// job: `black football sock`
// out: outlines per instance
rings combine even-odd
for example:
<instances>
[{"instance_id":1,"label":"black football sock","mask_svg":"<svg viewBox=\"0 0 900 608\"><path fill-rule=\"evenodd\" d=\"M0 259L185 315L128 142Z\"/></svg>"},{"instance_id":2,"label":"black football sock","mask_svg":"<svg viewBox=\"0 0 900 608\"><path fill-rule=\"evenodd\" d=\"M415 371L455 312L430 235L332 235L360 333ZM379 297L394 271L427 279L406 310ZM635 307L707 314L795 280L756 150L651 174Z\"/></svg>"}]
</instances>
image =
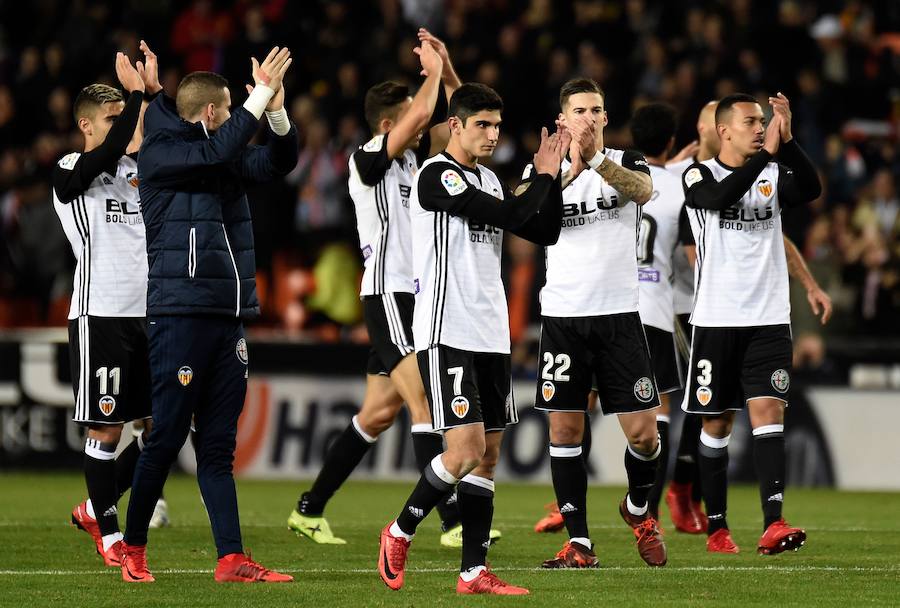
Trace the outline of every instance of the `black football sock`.
<instances>
[{"instance_id":1,"label":"black football sock","mask_svg":"<svg viewBox=\"0 0 900 608\"><path fill-rule=\"evenodd\" d=\"M430 424L413 424L412 429L412 437L414 452L418 468L421 472L437 455L443 453L443 439L441 434L433 431ZM460 523L459 509L457 503L457 493L453 490L436 505L441 521L442 530L447 531Z\"/></svg>"},{"instance_id":2,"label":"black football sock","mask_svg":"<svg viewBox=\"0 0 900 608\"><path fill-rule=\"evenodd\" d=\"M84 472L88 493L102 537L120 532L117 515L117 507L118 495L116 483L115 443L104 443L98 440L87 437L85 444Z\"/></svg>"},{"instance_id":3,"label":"black football sock","mask_svg":"<svg viewBox=\"0 0 900 608\"><path fill-rule=\"evenodd\" d=\"M458 483L457 492L460 516L463 528L462 535L463 541L460 572L464 572L478 566L485 566L487 553L490 543L489 534L493 516L494 482L489 479L471 475L467 475Z\"/></svg>"},{"instance_id":4,"label":"black football sock","mask_svg":"<svg viewBox=\"0 0 900 608\"><path fill-rule=\"evenodd\" d=\"M298 512L311 516L319 516L323 513L327 503L358 465L376 440L364 432L359 425L357 416L354 416L350 423L344 431L334 442L329 450L324 463L311 489L301 495L297 507Z\"/></svg>"},{"instance_id":5,"label":"black football sock","mask_svg":"<svg viewBox=\"0 0 900 608\"><path fill-rule=\"evenodd\" d=\"M731 435L721 438L715 438L701 431L698 453L698 462L704 499L708 520L708 534L711 535L720 529L728 529L726 517L727 507L727 472L729 460L727 446Z\"/></svg>"},{"instance_id":6,"label":"black football sock","mask_svg":"<svg viewBox=\"0 0 900 608\"><path fill-rule=\"evenodd\" d=\"M672 481L678 484L693 484L697 475L697 452L702 421L702 416L685 413L683 419L677 452Z\"/></svg>"},{"instance_id":7,"label":"black football sock","mask_svg":"<svg viewBox=\"0 0 900 608\"><path fill-rule=\"evenodd\" d=\"M759 427L753 430L754 446L754 462L759 484L761 504L764 517L764 530L772 523L782 518L782 510L784 497L786 460L784 430L783 424L774 424Z\"/></svg>"},{"instance_id":8,"label":"black football sock","mask_svg":"<svg viewBox=\"0 0 900 608\"><path fill-rule=\"evenodd\" d=\"M424 470L416 486L410 495L396 521L397 525L404 534L414 535L418 525L442 499L456 487L458 480L446 470L439 455L434 458Z\"/></svg>"},{"instance_id":9,"label":"black football sock","mask_svg":"<svg viewBox=\"0 0 900 608\"><path fill-rule=\"evenodd\" d=\"M551 460L551 472L553 484L558 506L565 523L570 539L589 539L586 508L587 480L587 471L581 445L559 445L551 444L549 449Z\"/></svg>"},{"instance_id":10,"label":"black football sock","mask_svg":"<svg viewBox=\"0 0 900 608\"><path fill-rule=\"evenodd\" d=\"M626 449L624 459L628 482L628 499L626 503L627 508L634 515L642 515L648 511L648 497L656 477L661 446L659 441L653 454L642 454L636 451L629 445ZM638 512L632 510L633 506Z\"/></svg>"},{"instance_id":11,"label":"black football sock","mask_svg":"<svg viewBox=\"0 0 900 608\"><path fill-rule=\"evenodd\" d=\"M659 437L660 447L660 451L654 484L650 491L648 498L649 511L655 519L659 520L659 503L666 480L668 466L669 444L669 416L657 415L657 429Z\"/></svg>"},{"instance_id":12,"label":"black football sock","mask_svg":"<svg viewBox=\"0 0 900 608\"><path fill-rule=\"evenodd\" d=\"M592 445L592 437L591 418L589 413L585 412L583 435L581 446L582 446L582 456L586 464L586 467L589 472L591 471L590 458L589 459Z\"/></svg>"},{"instance_id":13,"label":"black football sock","mask_svg":"<svg viewBox=\"0 0 900 608\"><path fill-rule=\"evenodd\" d=\"M117 496L120 498L131 487L134 476L134 471L143 446L144 440L139 436L124 449L115 460L115 476L117 488Z\"/></svg>"}]
</instances>

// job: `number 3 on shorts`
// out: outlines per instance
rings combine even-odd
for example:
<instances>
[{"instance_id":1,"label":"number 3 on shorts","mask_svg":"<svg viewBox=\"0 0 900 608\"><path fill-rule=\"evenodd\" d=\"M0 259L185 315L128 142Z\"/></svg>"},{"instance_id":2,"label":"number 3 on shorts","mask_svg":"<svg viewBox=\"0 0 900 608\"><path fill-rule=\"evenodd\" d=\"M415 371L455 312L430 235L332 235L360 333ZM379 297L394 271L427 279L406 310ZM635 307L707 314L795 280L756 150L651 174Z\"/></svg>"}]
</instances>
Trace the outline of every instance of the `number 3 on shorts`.
<instances>
[{"instance_id":1,"label":"number 3 on shorts","mask_svg":"<svg viewBox=\"0 0 900 608\"><path fill-rule=\"evenodd\" d=\"M700 386L710 386L712 379L712 363L706 359L702 359L697 362L697 367L700 374L695 378Z\"/></svg>"}]
</instances>

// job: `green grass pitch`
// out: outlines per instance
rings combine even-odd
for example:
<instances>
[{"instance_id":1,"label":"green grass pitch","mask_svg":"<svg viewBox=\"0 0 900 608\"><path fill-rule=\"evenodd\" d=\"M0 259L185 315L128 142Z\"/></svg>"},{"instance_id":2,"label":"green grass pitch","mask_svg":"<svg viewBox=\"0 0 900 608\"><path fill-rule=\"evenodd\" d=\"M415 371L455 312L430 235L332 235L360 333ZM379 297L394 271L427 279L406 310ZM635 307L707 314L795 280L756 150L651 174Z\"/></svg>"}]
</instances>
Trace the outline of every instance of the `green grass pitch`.
<instances>
[{"instance_id":1,"label":"green grass pitch","mask_svg":"<svg viewBox=\"0 0 900 608\"><path fill-rule=\"evenodd\" d=\"M528 598L459 597L454 594L459 551L438 546L438 522L433 514L421 527L411 550L405 589L392 593L381 582L375 570L379 530L400 507L412 483L351 482L334 498L326 514L336 534L349 540L347 546L318 546L287 531L285 521L304 483L238 481L244 544L263 565L295 575L295 583L280 585L218 585L211 577L216 558L207 519L193 478L174 475L165 487L173 523L171 528L151 531L148 560L158 582L150 585L125 585L117 569L105 569L86 534L68 524L69 513L84 493L83 479L74 474L0 474L0 606L150 607L187 606L297 607L360 606L467 606L516 603L531 606L732 606L793 605L827 606L900 605L900 493L856 493L788 488L786 513L790 522L806 527L810 539L801 551L772 557L756 556L755 545L761 531L757 493L754 487L736 487L731 490L729 521L742 553L736 556L707 555L703 538L673 532L666 508L661 521L668 532L669 564L662 570L645 567L636 552L630 530L621 522L616 510L623 488L591 487L589 499L591 530L602 568L588 571L541 571L539 563L554 554L565 540L562 534L536 535L531 528L553 492L546 486L499 483L494 525L503 531L503 539L490 550L489 559L500 576L531 589Z\"/></svg>"}]
</instances>

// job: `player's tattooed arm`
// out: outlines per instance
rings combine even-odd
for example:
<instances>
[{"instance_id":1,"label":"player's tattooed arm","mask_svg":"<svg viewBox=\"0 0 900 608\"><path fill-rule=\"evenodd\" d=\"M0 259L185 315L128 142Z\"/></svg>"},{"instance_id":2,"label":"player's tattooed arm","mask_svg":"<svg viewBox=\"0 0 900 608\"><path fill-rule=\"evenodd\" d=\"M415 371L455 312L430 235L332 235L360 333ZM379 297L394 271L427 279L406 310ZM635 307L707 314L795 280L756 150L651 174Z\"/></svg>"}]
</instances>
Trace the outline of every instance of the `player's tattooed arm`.
<instances>
[{"instance_id":1,"label":"player's tattooed arm","mask_svg":"<svg viewBox=\"0 0 900 608\"><path fill-rule=\"evenodd\" d=\"M650 175L634 170L627 169L606 157L597 168L597 172L614 188L620 193L641 206L650 200L652 193L652 180Z\"/></svg>"}]
</instances>

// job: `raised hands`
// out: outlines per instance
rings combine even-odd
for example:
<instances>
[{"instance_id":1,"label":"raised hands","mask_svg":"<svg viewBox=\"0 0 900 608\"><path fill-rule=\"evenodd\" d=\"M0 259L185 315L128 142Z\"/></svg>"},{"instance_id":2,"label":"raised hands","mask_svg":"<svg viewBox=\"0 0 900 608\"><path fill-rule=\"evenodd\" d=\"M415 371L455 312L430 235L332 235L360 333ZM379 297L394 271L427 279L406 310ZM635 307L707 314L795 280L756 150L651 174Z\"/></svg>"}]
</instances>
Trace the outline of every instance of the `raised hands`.
<instances>
[{"instance_id":1,"label":"raised hands","mask_svg":"<svg viewBox=\"0 0 900 608\"><path fill-rule=\"evenodd\" d=\"M145 84L139 72L131 63L127 56L121 52L117 52L116 57L116 73L119 81L127 92L139 91L143 92L145 89Z\"/></svg>"},{"instance_id":2,"label":"raised hands","mask_svg":"<svg viewBox=\"0 0 900 608\"><path fill-rule=\"evenodd\" d=\"M764 139L763 148L774 157L777 153L781 143L782 114L775 113L766 128L764 135Z\"/></svg>"},{"instance_id":3,"label":"raised hands","mask_svg":"<svg viewBox=\"0 0 900 608\"><path fill-rule=\"evenodd\" d=\"M147 43L141 39L139 48L144 54L144 62L136 61L136 70L140 75L145 85L144 89L146 93L151 95L157 93L163 89L159 81L158 70L158 62L156 54L152 52Z\"/></svg>"},{"instance_id":4,"label":"raised hands","mask_svg":"<svg viewBox=\"0 0 900 608\"><path fill-rule=\"evenodd\" d=\"M419 58L422 68L421 75L426 77L433 74L440 76L443 69L443 61L438 53L429 41L423 40L420 46L413 49L413 51Z\"/></svg>"},{"instance_id":5,"label":"raised hands","mask_svg":"<svg viewBox=\"0 0 900 608\"><path fill-rule=\"evenodd\" d=\"M533 163L535 170L537 174L548 174L555 178L559 171L561 162L565 155L571 140L571 136L566 130L558 131L552 135L548 135L548 131L545 126L541 131L541 142L538 150L534 156Z\"/></svg>"},{"instance_id":6,"label":"raised hands","mask_svg":"<svg viewBox=\"0 0 900 608\"><path fill-rule=\"evenodd\" d=\"M793 138L791 130L791 125L792 113L789 104L789 100L779 91L775 97L769 97L768 100L773 110L773 115L780 117L780 135L781 143L788 143Z\"/></svg>"},{"instance_id":7,"label":"raised hands","mask_svg":"<svg viewBox=\"0 0 900 608\"><path fill-rule=\"evenodd\" d=\"M256 85L262 85L267 86L277 93L282 86L282 80L292 61L288 47L280 48L276 46L269 53L261 65L255 57L251 57L252 71L253 79Z\"/></svg>"},{"instance_id":8,"label":"raised hands","mask_svg":"<svg viewBox=\"0 0 900 608\"><path fill-rule=\"evenodd\" d=\"M433 47L443 63L445 67L450 63L449 55L445 44L439 39L432 34L425 28L419 28L417 35L420 42L427 42Z\"/></svg>"}]
</instances>

